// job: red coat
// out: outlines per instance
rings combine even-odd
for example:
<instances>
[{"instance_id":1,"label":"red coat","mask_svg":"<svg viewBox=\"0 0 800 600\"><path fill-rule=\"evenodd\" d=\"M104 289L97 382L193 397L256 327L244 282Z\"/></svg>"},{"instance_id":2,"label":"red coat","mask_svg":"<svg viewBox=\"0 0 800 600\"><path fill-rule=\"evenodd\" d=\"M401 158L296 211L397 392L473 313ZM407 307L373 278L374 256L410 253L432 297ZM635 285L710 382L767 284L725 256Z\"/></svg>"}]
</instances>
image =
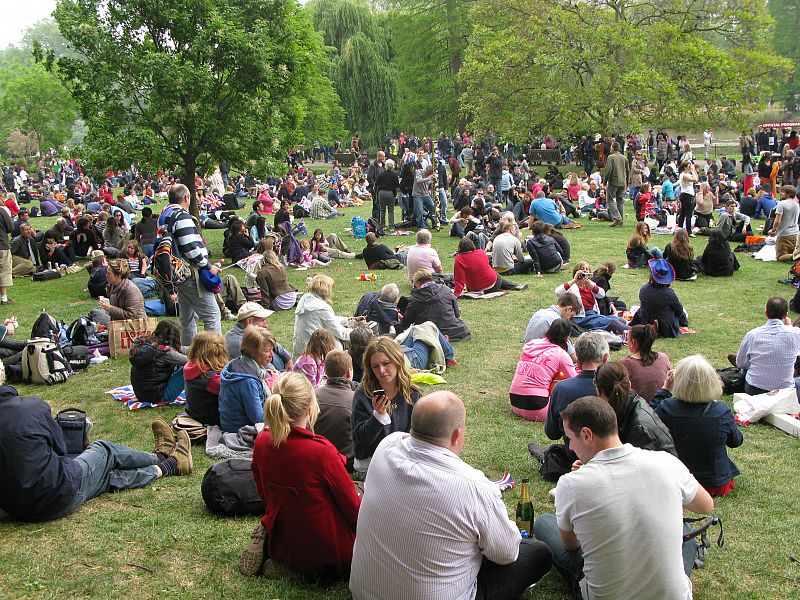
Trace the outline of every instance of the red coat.
<instances>
[{"instance_id":1,"label":"red coat","mask_svg":"<svg viewBox=\"0 0 800 600\"><path fill-rule=\"evenodd\" d=\"M489 263L488 256L484 250L477 249L477 250L465 253L461 253L456 255L454 266L455 296L460 296L465 287L471 291L481 291L492 287L497 281L498 274L492 268Z\"/></svg>"},{"instance_id":2,"label":"red coat","mask_svg":"<svg viewBox=\"0 0 800 600\"><path fill-rule=\"evenodd\" d=\"M268 534L266 550L270 558L296 572L340 576L347 572L351 563L360 499L345 468L346 458L325 438L303 428L292 427L288 437L277 449L273 446L270 432L265 430L257 436L251 466L259 494L265 502L267 512L261 520Z\"/></svg>"}]
</instances>

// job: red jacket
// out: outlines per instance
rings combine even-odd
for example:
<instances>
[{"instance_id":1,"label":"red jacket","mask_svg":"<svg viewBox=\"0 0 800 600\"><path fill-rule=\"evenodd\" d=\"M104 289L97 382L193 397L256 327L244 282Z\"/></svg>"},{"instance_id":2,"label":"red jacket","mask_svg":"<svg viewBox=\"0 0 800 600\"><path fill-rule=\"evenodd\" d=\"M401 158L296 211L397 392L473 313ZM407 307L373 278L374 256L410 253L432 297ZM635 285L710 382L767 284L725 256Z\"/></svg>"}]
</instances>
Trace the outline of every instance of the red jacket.
<instances>
[{"instance_id":1,"label":"red jacket","mask_svg":"<svg viewBox=\"0 0 800 600\"><path fill-rule=\"evenodd\" d=\"M454 291L456 297L460 296L465 287L470 291L481 291L491 287L496 283L498 275L492 268L489 263L488 257L485 251L478 249L470 252L457 254L455 258L454 269L455 290Z\"/></svg>"},{"instance_id":2,"label":"red jacket","mask_svg":"<svg viewBox=\"0 0 800 600\"><path fill-rule=\"evenodd\" d=\"M340 576L347 572L351 563L360 499L345 468L346 458L325 438L306 429L293 426L287 439L277 448L273 447L270 431L264 430L256 439L251 466L259 494L265 502L267 509L262 521L267 533L266 549L270 558L296 572Z\"/></svg>"}]
</instances>

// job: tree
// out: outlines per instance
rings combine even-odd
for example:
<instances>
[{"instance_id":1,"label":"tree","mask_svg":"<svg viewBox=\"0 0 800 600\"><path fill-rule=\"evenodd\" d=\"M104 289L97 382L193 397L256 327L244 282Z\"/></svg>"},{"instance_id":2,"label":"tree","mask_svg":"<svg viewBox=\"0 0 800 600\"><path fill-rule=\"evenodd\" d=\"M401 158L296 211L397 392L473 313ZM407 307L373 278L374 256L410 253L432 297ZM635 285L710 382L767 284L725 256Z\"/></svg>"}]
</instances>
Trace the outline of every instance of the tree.
<instances>
[{"instance_id":1,"label":"tree","mask_svg":"<svg viewBox=\"0 0 800 600\"><path fill-rule=\"evenodd\" d=\"M556 0L480 0L471 14L476 27L461 76L466 88L461 107L475 127L496 132L509 139L523 139L530 134L561 129L573 132L622 132L642 126L679 123L691 126L737 122L745 112L760 105L788 68L788 61L772 54L767 46L771 21L760 0L702 0L688 4L680 0Z\"/></svg>"},{"instance_id":2,"label":"tree","mask_svg":"<svg viewBox=\"0 0 800 600\"><path fill-rule=\"evenodd\" d=\"M800 110L800 39L798 39L798 31L800 31L800 11L795 0L769 0L768 8L775 21L773 44L777 53L793 61L793 67L786 82L778 88L777 98L784 103L787 110L794 112Z\"/></svg>"},{"instance_id":3,"label":"tree","mask_svg":"<svg viewBox=\"0 0 800 600\"><path fill-rule=\"evenodd\" d=\"M307 6L315 27L324 37L325 44L331 48L331 76L346 114L345 121L347 129L360 135L368 144L376 144L381 140L393 121L395 109L396 89L396 74L390 56L388 35L380 24L381 17L374 12L367 0L312 0Z\"/></svg>"},{"instance_id":4,"label":"tree","mask_svg":"<svg viewBox=\"0 0 800 600\"><path fill-rule=\"evenodd\" d=\"M99 166L139 161L144 168L179 166L192 195L192 211L196 213L194 175L220 160L241 168L285 168L285 151L302 140L310 99L317 85L327 85L319 70L324 60L322 41L294 0L143 0L61 0L54 14L63 36L81 58L59 57L56 70L73 94L89 127L84 146Z\"/></svg>"},{"instance_id":5,"label":"tree","mask_svg":"<svg viewBox=\"0 0 800 600\"><path fill-rule=\"evenodd\" d=\"M390 12L396 61L398 65L398 96L403 101L398 105L397 126L405 130L419 130L431 132L463 130L466 122L459 117L459 99L464 90L464 84L459 78L468 42L471 38L472 24L470 17L471 0L400 0L396 9Z\"/></svg>"},{"instance_id":6,"label":"tree","mask_svg":"<svg viewBox=\"0 0 800 600\"><path fill-rule=\"evenodd\" d=\"M60 148L72 137L72 128L78 115L77 108L69 94L57 78L39 64L20 62L10 71L5 71L0 87L0 121L4 126L3 138L7 140L10 132L17 130L35 140L35 152L51 147Z\"/></svg>"}]
</instances>

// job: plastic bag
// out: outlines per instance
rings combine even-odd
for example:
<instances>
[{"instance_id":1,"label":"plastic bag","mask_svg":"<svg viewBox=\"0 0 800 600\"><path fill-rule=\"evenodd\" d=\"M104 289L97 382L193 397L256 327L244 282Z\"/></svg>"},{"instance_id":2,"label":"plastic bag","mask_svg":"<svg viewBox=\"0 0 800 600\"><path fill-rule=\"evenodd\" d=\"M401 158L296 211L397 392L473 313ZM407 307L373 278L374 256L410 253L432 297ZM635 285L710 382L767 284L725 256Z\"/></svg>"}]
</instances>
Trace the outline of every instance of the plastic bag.
<instances>
[{"instance_id":1,"label":"plastic bag","mask_svg":"<svg viewBox=\"0 0 800 600\"><path fill-rule=\"evenodd\" d=\"M447 383L445 379L439 375L433 373L427 372L417 372L411 374L411 381L414 383L430 385L434 385L445 384Z\"/></svg>"},{"instance_id":2,"label":"plastic bag","mask_svg":"<svg viewBox=\"0 0 800 600\"><path fill-rule=\"evenodd\" d=\"M734 393L734 405L737 421L755 422L769 414L795 414L800 412L800 405L797 398L796 389L792 387L752 396L744 393Z\"/></svg>"}]
</instances>

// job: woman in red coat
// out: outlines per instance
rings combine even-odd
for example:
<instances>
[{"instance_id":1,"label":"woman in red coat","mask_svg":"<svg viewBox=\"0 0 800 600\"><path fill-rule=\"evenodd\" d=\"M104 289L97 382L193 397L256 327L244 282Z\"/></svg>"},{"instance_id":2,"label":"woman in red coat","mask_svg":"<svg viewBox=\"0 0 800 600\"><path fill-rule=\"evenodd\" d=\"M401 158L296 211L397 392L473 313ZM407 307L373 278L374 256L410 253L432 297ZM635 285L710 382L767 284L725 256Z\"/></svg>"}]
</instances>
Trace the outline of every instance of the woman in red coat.
<instances>
[{"instance_id":1,"label":"woman in red coat","mask_svg":"<svg viewBox=\"0 0 800 600\"><path fill-rule=\"evenodd\" d=\"M473 241L466 237L462 237L459 243L454 265L455 297L460 296L465 289L474 292L493 292L501 290L511 290L520 291L528 288L526 284L518 285L504 278L493 269L489 263L488 256L484 250L477 250Z\"/></svg>"},{"instance_id":2,"label":"woman in red coat","mask_svg":"<svg viewBox=\"0 0 800 600\"><path fill-rule=\"evenodd\" d=\"M314 434L311 429L320 411L310 382L302 373L283 373L276 379L272 394L265 403L265 421L269 428L260 433L256 439L251 467L259 494L266 503L266 512L240 560L240 571L250 575L277 573L283 569L294 573L329 579L346 577L349 573L360 499L344 465L346 460L326 438Z\"/></svg>"}]
</instances>

